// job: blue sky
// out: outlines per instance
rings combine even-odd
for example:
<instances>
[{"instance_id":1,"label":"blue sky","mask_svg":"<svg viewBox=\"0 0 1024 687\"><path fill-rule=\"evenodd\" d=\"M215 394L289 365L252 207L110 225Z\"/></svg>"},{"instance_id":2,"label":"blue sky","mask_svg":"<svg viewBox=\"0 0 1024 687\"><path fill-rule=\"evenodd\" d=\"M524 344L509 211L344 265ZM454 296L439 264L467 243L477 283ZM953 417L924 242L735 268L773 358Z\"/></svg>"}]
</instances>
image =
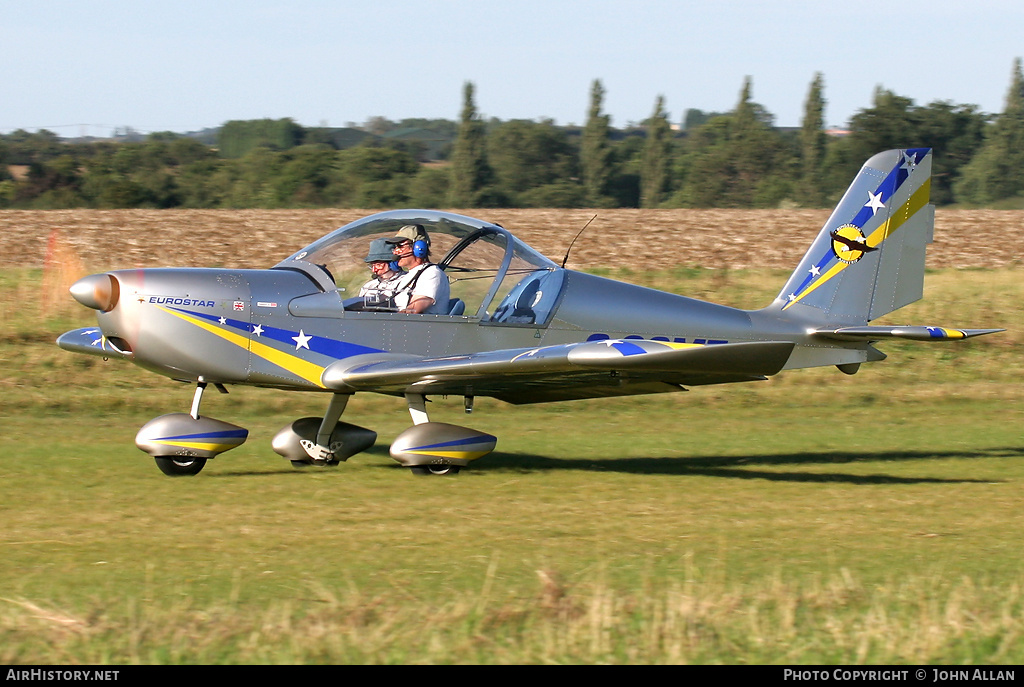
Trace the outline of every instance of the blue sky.
<instances>
[{"instance_id":1,"label":"blue sky","mask_svg":"<svg viewBox=\"0 0 1024 687\"><path fill-rule=\"evenodd\" d=\"M378 116L459 119L464 82L474 82L479 113L504 120L552 118L559 124L584 123L592 80L600 79L607 90L603 108L617 128L647 118L661 94L673 122L679 122L687 108L726 112L734 107L745 76L752 77L753 99L768 108L780 126L799 126L808 87L816 71L824 75L827 124L844 125L856 111L869 106L877 84L924 105L938 99L979 106L985 113L1002 111L1015 57L1024 56L1024 4L1018 0L902 0L886 3L859 3L824 0L731 1L605 0L334 0L203 0L1 1L0 24L4 69L0 70L0 131L50 129L63 136L108 135L114 127L130 126L140 131L193 131L235 119L290 117L304 126L340 126Z\"/></svg>"}]
</instances>

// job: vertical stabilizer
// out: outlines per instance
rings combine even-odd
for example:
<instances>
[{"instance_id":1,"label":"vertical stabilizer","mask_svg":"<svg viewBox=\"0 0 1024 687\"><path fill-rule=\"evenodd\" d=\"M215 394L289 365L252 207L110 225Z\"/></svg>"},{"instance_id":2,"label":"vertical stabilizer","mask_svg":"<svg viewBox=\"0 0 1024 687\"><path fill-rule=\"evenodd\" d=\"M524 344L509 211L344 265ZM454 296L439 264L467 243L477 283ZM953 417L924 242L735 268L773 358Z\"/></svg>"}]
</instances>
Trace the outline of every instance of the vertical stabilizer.
<instances>
[{"instance_id":1,"label":"vertical stabilizer","mask_svg":"<svg viewBox=\"0 0 1024 687\"><path fill-rule=\"evenodd\" d=\"M917 300L922 296L926 245L932 241L935 208L929 202L932 153L928 148L885 151L875 155L865 163L781 292L772 307L809 319L830 323L863 324Z\"/></svg>"}]
</instances>

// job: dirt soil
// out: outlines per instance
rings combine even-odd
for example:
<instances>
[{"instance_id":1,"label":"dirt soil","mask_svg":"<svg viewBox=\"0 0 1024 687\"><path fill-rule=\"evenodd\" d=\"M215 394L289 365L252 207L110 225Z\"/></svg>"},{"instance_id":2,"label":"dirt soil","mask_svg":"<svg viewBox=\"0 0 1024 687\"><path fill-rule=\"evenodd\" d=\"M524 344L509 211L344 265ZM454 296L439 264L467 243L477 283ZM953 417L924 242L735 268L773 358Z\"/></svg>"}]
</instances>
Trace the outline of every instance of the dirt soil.
<instances>
[{"instance_id":1,"label":"dirt soil","mask_svg":"<svg viewBox=\"0 0 1024 687\"><path fill-rule=\"evenodd\" d=\"M76 255L81 267L90 272L135 267L174 266L269 267L328 232L376 211L343 209L306 210L112 210L0 211L0 267L41 266L57 245ZM558 264L577 233L596 215L573 249L567 266L574 268L629 267L642 270L678 266L700 266L710 268L793 268L829 215L828 210L617 210L476 209L459 212L501 224ZM1024 211L937 210L935 240L928 253L928 267L991 268L1020 264L1015 235L1024 228Z\"/></svg>"}]
</instances>

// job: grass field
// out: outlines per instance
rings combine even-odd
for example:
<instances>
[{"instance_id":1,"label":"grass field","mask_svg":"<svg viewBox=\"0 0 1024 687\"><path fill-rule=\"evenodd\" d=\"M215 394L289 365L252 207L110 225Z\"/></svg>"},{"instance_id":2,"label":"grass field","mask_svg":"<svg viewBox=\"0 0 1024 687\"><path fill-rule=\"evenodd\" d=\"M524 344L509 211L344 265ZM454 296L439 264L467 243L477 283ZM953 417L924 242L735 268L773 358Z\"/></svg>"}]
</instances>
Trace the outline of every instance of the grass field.
<instances>
[{"instance_id":1,"label":"grass field","mask_svg":"<svg viewBox=\"0 0 1024 687\"><path fill-rule=\"evenodd\" d=\"M51 343L59 332L91 322L85 308L43 304L45 276L37 269L7 269L0 277L0 385L0 470L5 486L0 513L0 661L6 664L255 663L974 663L1016 664L1024 660L1024 495L1023 274L1013 265L997 269L937 270L928 274L925 300L894 314L900 321L1011 329L1006 333L951 345L902 344L882 347L891 357L850 377L831 370L788 371L765 383L701 388L676 395L518 407L480 398L473 416L462 414L461 399L436 400L430 417L498 434L498 450L455 478L414 478L387 457L387 443L410 423L402 401L357 395L344 418L379 431L378 446L333 469L294 470L268 446L273 433L295 418L324 411L323 396L237 388L230 395L207 394L204 412L249 428L250 442L214 460L195 479L166 479L132 443L136 430L156 414L187 410L192 390L128 365L64 353ZM748 308L763 305L783 282L785 271L713 271L679 267L650 272L603 269L615 277Z\"/></svg>"}]
</instances>

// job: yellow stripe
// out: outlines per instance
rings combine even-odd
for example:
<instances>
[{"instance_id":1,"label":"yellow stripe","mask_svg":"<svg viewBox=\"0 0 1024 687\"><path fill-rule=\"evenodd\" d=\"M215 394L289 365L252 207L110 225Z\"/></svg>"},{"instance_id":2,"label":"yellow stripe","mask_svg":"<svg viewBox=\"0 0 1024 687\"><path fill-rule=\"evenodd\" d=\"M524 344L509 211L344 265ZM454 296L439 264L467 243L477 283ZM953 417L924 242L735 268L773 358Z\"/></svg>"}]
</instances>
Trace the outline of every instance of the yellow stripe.
<instances>
[{"instance_id":1,"label":"yellow stripe","mask_svg":"<svg viewBox=\"0 0 1024 687\"><path fill-rule=\"evenodd\" d=\"M879 245L929 202L931 178L928 178L916 192L895 212L890 214L890 217L866 238L867 246L874 247ZM784 306L783 310L798 302L847 268L851 264L840 261L809 286L798 296Z\"/></svg>"},{"instance_id":2,"label":"yellow stripe","mask_svg":"<svg viewBox=\"0 0 1024 687\"><path fill-rule=\"evenodd\" d=\"M699 347L703 347L705 344L681 343L670 342L660 341L651 341L654 343L661 344L675 350L680 350Z\"/></svg>"},{"instance_id":3,"label":"yellow stripe","mask_svg":"<svg viewBox=\"0 0 1024 687\"><path fill-rule=\"evenodd\" d=\"M276 349L250 339L251 353L268 361L321 388L326 388L320 381L325 368L298 357Z\"/></svg>"},{"instance_id":4,"label":"yellow stripe","mask_svg":"<svg viewBox=\"0 0 1024 687\"><path fill-rule=\"evenodd\" d=\"M881 225L866 239L868 246L876 246L880 244L929 202L930 194L930 177L921 186L896 213L891 214L889 219Z\"/></svg>"},{"instance_id":5,"label":"yellow stripe","mask_svg":"<svg viewBox=\"0 0 1024 687\"><path fill-rule=\"evenodd\" d=\"M254 340L220 328L202 320L161 306L157 306L164 311L203 329L225 340L249 351L253 354L321 388L325 388L320 380L323 374L324 368L298 357L271 347Z\"/></svg>"},{"instance_id":6,"label":"yellow stripe","mask_svg":"<svg viewBox=\"0 0 1024 687\"><path fill-rule=\"evenodd\" d=\"M404 453L411 453L415 454L441 457L455 459L474 460L490 453L490 451L445 451L423 450L408 450Z\"/></svg>"},{"instance_id":7,"label":"yellow stripe","mask_svg":"<svg viewBox=\"0 0 1024 687\"><path fill-rule=\"evenodd\" d=\"M783 310L798 302L814 291L820 286L826 283L850 265L840 261L827 271L816 281L809 285L805 291L785 305Z\"/></svg>"}]
</instances>

